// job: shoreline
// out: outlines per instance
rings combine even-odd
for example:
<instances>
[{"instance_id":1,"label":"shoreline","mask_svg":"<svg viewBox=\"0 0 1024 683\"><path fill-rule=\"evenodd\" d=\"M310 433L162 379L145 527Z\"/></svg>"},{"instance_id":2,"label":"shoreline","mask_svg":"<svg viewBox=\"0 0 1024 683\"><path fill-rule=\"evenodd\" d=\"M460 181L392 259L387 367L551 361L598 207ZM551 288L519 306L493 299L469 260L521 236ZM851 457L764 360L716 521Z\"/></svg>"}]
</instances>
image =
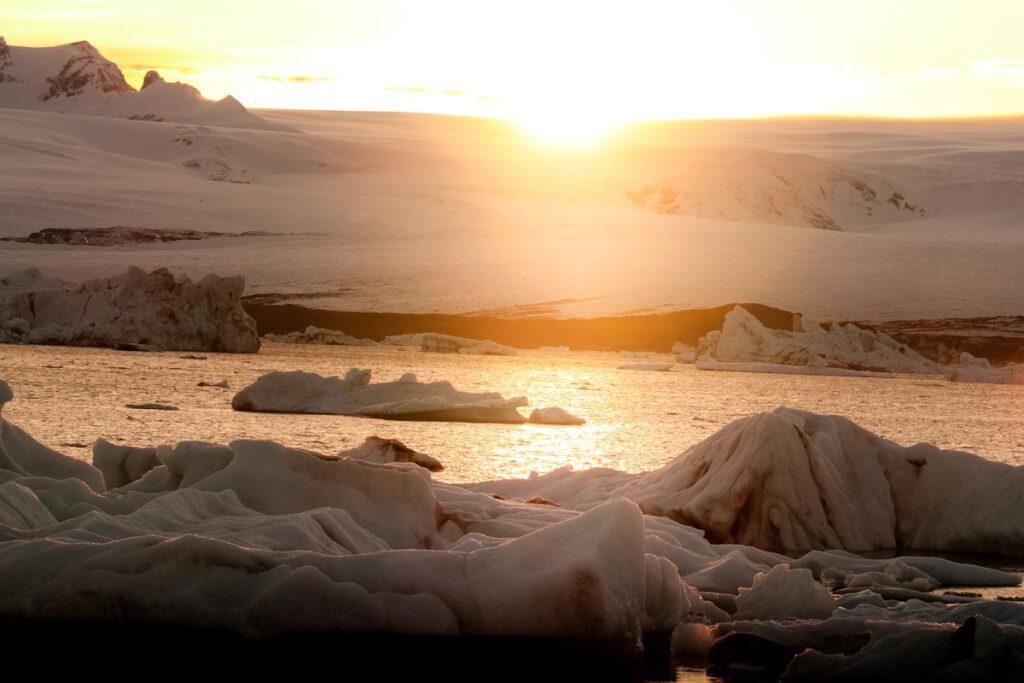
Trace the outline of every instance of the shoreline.
<instances>
[{"instance_id":1,"label":"shoreline","mask_svg":"<svg viewBox=\"0 0 1024 683\"><path fill-rule=\"evenodd\" d=\"M568 346L573 350L654 352L669 353L675 341L695 345L702 335L721 328L725 315L736 305L741 305L767 326L776 329L793 330L793 312L760 304L728 304L712 308L676 311L669 313L561 319L546 317L527 317L513 318L471 314L364 312L318 309L289 304L254 304L243 300L243 308L255 319L260 334L283 334L303 330L310 325L340 331L351 336L379 340L390 335L433 332L477 339L487 339L517 348L529 349L545 346Z\"/></svg>"},{"instance_id":2,"label":"shoreline","mask_svg":"<svg viewBox=\"0 0 1024 683\"><path fill-rule=\"evenodd\" d=\"M342 332L351 336L379 341L390 335L433 332L475 339L486 339L521 349L566 346L573 350L590 351L670 353L673 343L680 342L695 346L703 335L721 328L725 314L737 305L744 307L766 327L792 332L795 312L762 304L740 303L701 309L687 309L664 313L562 319L544 316L515 317L469 314L374 312L321 309L292 304L272 304L254 303L243 298L243 309L256 320L259 334L301 332L309 325ZM856 325L884 333L913 348L931 360L945 364L958 364L960 353L965 351L999 365L1024 362L1024 316L948 318L875 322L855 320Z\"/></svg>"}]
</instances>

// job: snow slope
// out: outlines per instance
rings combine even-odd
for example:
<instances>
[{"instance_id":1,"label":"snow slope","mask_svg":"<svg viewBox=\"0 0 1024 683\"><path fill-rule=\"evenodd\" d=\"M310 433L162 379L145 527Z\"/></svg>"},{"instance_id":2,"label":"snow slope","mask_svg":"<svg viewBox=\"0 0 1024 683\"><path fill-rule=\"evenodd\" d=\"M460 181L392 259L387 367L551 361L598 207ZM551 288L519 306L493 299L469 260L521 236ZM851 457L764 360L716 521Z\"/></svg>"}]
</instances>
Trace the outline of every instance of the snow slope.
<instances>
[{"instance_id":1,"label":"snow slope","mask_svg":"<svg viewBox=\"0 0 1024 683\"><path fill-rule=\"evenodd\" d=\"M209 113L142 121L93 115L131 116L129 102L154 102L139 112L196 100L188 88L156 79L139 93L104 94L101 83L115 82L111 68L92 56L92 72L103 67L82 93L41 103L31 112L0 96L0 235L17 236L50 227L80 228L119 225L197 230L324 233L319 237L268 238L253 244L152 245L131 261L149 269L170 266L190 275L221 270L225 261L247 276L252 292L314 294L307 305L362 310L460 312L541 310L565 317L710 306L732 301L760 301L820 319L875 320L1019 314L1024 283L1024 163L1017 120L934 122L807 120L673 122L632 126L590 149L564 150L541 145L511 124L466 118L408 114L266 111L259 116L283 130L254 129ZM44 265L73 280L113 275L124 265L121 253L93 254L47 246L2 244L0 261L12 270ZM25 83L6 82L0 91L25 92ZM78 108L50 105L73 100L92 103ZM815 230L814 222L842 230Z\"/></svg>"},{"instance_id":2,"label":"snow slope","mask_svg":"<svg viewBox=\"0 0 1024 683\"><path fill-rule=\"evenodd\" d=\"M277 130L282 126L273 124L250 112L230 95L217 102L204 99L198 90L184 83L168 83L154 71L147 73L141 90L137 91L127 82L118 66L106 58L89 42L83 41L51 47L27 47L11 46L0 36L0 107L74 113L152 121L169 121L252 129Z\"/></svg>"}]
</instances>

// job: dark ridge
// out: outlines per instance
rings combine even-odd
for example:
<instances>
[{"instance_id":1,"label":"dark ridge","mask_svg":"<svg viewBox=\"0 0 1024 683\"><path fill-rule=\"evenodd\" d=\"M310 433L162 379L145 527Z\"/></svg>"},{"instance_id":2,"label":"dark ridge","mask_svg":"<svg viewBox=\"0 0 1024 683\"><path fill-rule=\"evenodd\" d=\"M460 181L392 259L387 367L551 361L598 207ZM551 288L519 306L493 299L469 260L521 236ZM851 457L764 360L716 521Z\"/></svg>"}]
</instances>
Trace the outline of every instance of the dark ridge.
<instances>
[{"instance_id":1,"label":"dark ridge","mask_svg":"<svg viewBox=\"0 0 1024 683\"><path fill-rule=\"evenodd\" d=\"M77 246L115 246L127 244L162 243L168 242L201 240L224 237L234 238L243 237L293 236L298 233L284 233L261 231L227 232L219 232L188 229L165 229L122 226L105 227L67 228L47 228L32 233L25 237L0 237L0 241L37 244L57 244ZM305 235L313 235L317 233L299 233Z\"/></svg>"},{"instance_id":2,"label":"dark ridge","mask_svg":"<svg viewBox=\"0 0 1024 683\"><path fill-rule=\"evenodd\" d=\"M669 352L674 341L696 345L700 337L711 331L721 329L725 316L736 304L731 304L707 309L685 310L668 313L575 319L557 319L546 317L513 318L448 314L416 314L336 311L308 308L291 304L267 305L245 299L242 306L256 321L260 333L284 334L303 330L309 325L341 331L352 336L380 340L389 335L428 332L491 340L518 348L565 345L577 350ZM740 304L768 327L792 331L794 316L792 312L759 304Z\"/></svg>"},{"instance_id":3,"label":"dark ridge","mask_svg":"<svg viewBox=\"0 0 1024 683\"><path fill-rule=\"evenodd\" d=\"M1024 316L994 316L974 318L952 318L921 320L904 320L875 323L856 322L857 325L885 333L899 342L910 346L929 359L945 365L958 365L960 353L967 352L977 357L988 359L995 366L1013 363L1024 363Z\"/></svg>"}]
</instances>

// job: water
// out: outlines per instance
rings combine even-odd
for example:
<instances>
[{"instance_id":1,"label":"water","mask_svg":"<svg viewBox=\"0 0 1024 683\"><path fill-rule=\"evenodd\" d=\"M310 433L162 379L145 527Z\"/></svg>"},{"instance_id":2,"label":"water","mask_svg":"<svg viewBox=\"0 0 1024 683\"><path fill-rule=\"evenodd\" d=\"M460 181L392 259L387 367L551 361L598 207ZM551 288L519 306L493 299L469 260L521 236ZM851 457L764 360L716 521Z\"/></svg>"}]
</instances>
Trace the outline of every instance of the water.
<instances>
[{"instance_id":1,"label":"water","mask_svg":"<svg viewBox=\"0 0 1024 683\"><path fill-rule=\"evenodd\" d=\"M487 357L422 353L415 349L308 346L267 343L258 355L206 354L207 360L184 359L182 353L132 353L101 349L0 345L0 376L12 385L16 399L4 409L4 416L50 446L73 457L89 460L95 438L144 447L192 439L226 442L236 439L268 439L327 453L354 447L370 435L398 438L413 448L440 458L447 468L436 477L448 482L469 482L546 472L566 464L579 468L602 466L635 472L656 468L735 419L782 405L849 417L867 429L905 445L923 441L1012 464L1024 464L1024 386L954 384L934 378L875 379L697 371L690 366L678 366L668 373L617 370L617 365L639 361L612 353L524 351L519 357ZM588 419L584 427L400 422L348 417L243 413L230 410L233 393L267 371L298 369L340 375L353 366L372 368L375 381L393 380L409 371L426 381L449 379L457 389L527 396L534 407L559 406ZM178 406L178 411L132 410L126 404L154 402ZM198 382L228 380L231 389L199 387ZM669 362L670 356L651 356L651 362Z\"/></svg>"}]
</instances>

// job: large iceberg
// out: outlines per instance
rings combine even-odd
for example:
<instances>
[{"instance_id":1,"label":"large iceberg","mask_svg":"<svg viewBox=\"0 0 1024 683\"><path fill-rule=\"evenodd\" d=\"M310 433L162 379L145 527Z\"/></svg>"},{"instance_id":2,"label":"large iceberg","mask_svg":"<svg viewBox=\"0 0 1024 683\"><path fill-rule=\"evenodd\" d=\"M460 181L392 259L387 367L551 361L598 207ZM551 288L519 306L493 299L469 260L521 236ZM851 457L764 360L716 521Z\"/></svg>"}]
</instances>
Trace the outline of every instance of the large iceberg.
<instances>
[{"instance_id":1,"label":"large iceberg","mask_svg":"<svg viewBox=\"0 0 1024 683\"><path fill-rule=\"evenodd\" d=\"M524 397L505 398L496 393L475 393L458 391L447 381L425 383L417 381L415 375L406 374L397 381L370 384L371 371L353 368L343 377L324 377L318 374L300 371L267 373L236 394L232 401L232 408L242 411L349 415L385 419L472 422L523 423L527 419L516 409L529 404Z\"/></svg>"},{"instance_id":2,"label":"large iceberg","mask_svg":"<svg viewBox=\"0 0 1024 683\"><path fill-rule=\"evenodd\" d=\"M696 365L699 369L771 372L796 367L809 374L900 373L945 374L944 367L925 358L909 347L896 341L887 335L851 324L834 324L827 330L812 320L800 319L798 329L791 331L769 329L742 307L738 306L726 314L722 328L702 337L698 345Z\"/></svg>"},{"instance_id":3,"label":"large iceberg","mask_svg":"<svg viewBox=\"0 0 1024 683\"><path fill-rule=\"evenodd\" d=\"M419 346L423 352L456 353L474 355L493 355L514 356L518 355L518 351L514 348L489 340L473 339L437 333L416 333L412 334L393 335L385 337L382 343L386 345L411 346Z\"/></svg>"},{"instance_id":4,"label":"large iceberg","mask_svg":"<svg viewBox=\"0 0 1024 683\"><path fill-rule=\"evenodd\" d=\"M164 268L147 273L131 266L125 273L76 285L47 278L37 271L17 273L0 280L0 342L141 348L161 350L196 350L253 353L260 348L255 322L240 306L245 278L208 275L195 283L185 276L176 277Z\"/></svg>"},{"instance_id":5,"label":"large iceberg","mask_svg":"<svg viewBox=\"0 0 1024 683\"><path fill-rule=\"evenodd\" d=\"M387 452L387 440L374 440L334 457L265 441L236 441L226 445L187 441L149 449L96 443L93 466L56 453L2 418L0 414L0 619L6 624L82 624L101 631L105 625L198 629L192 638L265 638L383 634L574 639L618 647L633 658L669 638L678 652L710 653L714 664L787 668L793 678L815 678L833 664L849 672L882 672L888 643L897 660L915 643L929 652L967 638L966 654L926 662L936 670L1018 672L1024 647L1024 606L931 592L940 585L1012 586L1019 578L1005 572L923 556L873 560L842 552L813 551L798 559L743 545L711 543L702 531L665 516L651 516L623 496L631 482L642 490L645 478L610 474L576 481L589 501L586 511L520 502L434 481L426 469ZM829 439L848 440L865 460L877 439L852 426L813 427L814 416L784 415L753 418L767 433L784 423L791 433L827 449ZM759 472L747 477L778 493L783 472L765 477ZM806 452L822 478L829 469L827 459ZM0 380L0 411L14 393ZM925 474L942 457L925 452ZM752 425L725 429L729 440ZM757 444L731 444L740 453Z\"/></svg>"},{"instance_id":6,"label":"large iceberg","mask_svg":"<svg viewBox=\"0 0 1024 683\"><path fill-rule=\"evenodd\" d=\"M715 542L741 544L785 552L827 549L862 551L906 549L1024 556L1024 469L988 460L969 453L941 450L926 443L904 447L869 432L845 418L779 408L774 411L737 420L654 472L636 475L605 469L574 472L566 468L525 480L505 480L474 485L474 489L516 498L539 496L573 509L584 509L620 495L636 502L649 514L663 515L701 529Z\"/></svg>"}]
</instances>

